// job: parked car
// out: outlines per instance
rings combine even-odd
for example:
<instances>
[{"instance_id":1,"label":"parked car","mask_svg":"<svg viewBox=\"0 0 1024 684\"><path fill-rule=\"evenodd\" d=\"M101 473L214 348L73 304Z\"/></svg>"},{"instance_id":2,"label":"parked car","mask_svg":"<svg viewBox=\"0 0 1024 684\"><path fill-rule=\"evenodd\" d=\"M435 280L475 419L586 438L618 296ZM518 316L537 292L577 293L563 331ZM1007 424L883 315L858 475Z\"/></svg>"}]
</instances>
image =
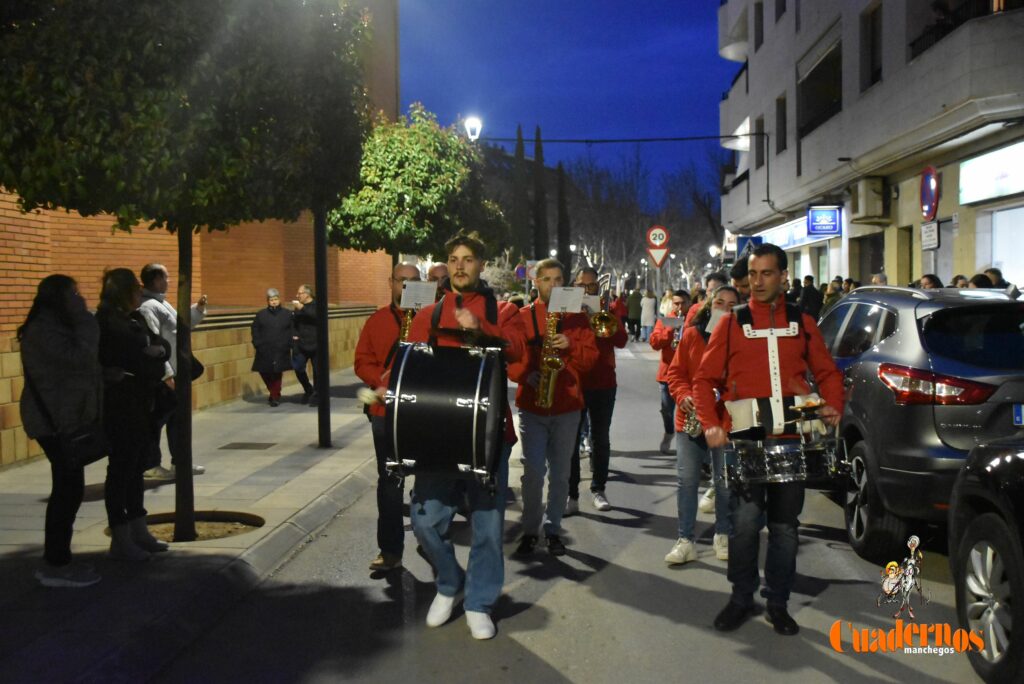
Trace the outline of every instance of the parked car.
<instances>
[{"instance_id":1,"label":"parked car","mask_svg":"<svg viewBox=\"0 0 1024 684\"><path fill-rule=\"evenodd\" d=\"M852 479L846 498L845 519L849 541L858 554L874 561L900 551L909 533L908 520L945 522L953 483L971 448L1015 432L1014 409L1024 403L1024 303L1011 301L1005 294L987 290L968 289L914 290L906 287L860 287L837 303L819 322L823 337L845 378L847 401L840 429L846 442Z\"/></svg>"},{"instance_id":2,"label":"parked car","mask_svg":"<svg viewBox=\"0 0 1024 684\"><path fill-rule=\"evenodd\" d=\"M1019 430L1015 436L991 442L972 450L954 485L948 520L949 557L955 587L958 622L962 629L982 631L984 650L969 652L969 659L978 674L987 682L1024 682L1024 559L1022 533L1024 529L1024 430Z\"/></svg>"}]
</instances>

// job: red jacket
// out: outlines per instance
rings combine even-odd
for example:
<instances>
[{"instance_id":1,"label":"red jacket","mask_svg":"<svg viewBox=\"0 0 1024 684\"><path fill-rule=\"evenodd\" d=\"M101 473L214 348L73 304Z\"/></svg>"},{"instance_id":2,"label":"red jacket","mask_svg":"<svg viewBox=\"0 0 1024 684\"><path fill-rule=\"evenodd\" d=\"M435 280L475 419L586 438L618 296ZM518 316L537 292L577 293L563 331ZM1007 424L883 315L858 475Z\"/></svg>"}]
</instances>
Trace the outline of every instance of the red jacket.
<instances>
[{"instance_id":1,"label":"red jacket","mask_svg":"<svg viewBox=\"0 0 1024 684\"><path fill-rule=\"evenodd\" d=\"M463 293L463 308L469 309L480 322L480 331L486 335L503 338L507 344L504 350L505 360L510 364L519 361L523 355L526 343L526 337L516 306L508 302L497 301L497 324L492 324L486 318L486 297L476 292ZM412 322L409 337L410 342L429 342L432 315L438 304L432 304L421 309ZM443 307L438 324L439 328L457 329L460 327L455 318L455 298L447 295L443 302ZM504 434L507 443L513 444L517 441L510 409L506 407ZM441 334L436 341L439 346L461 346L461 340L451 335ZM441 430L445 426L438 426Z\"/></svg>"},{"instance_id":2,"label":"red jacket","mask_svg":"<svg viewBox=\"0 0 1024 684\"><path fill-rule=\"evenodd\" d=\"M628 307L624 300L620 297L610 304L609 311L615 315L621 320L628 318Z\"/></svg>"},{"instance_id":3,"label":"red jacket","mask_svg":"<svg viewBox=\"0 0 1024 684\"><path fill-rule=\"evenodd\" d=\"M723 317L715 327L693 381L693 396L700 420L705 430L723 424L715 408L714 389L720 388L723 400L771 397L771 385L767 360L767 342L763 339L749 339L744 336L734 314L730 313ZM822 397L828 405L842 413L844 397L842 377L829 353L813 318L802 313L802 332L795 337L778 337L782 392L784 397L805 394L811 391L805 378L808 369L812 372ZM785 298L781 295L774 304L764 304L752 299L749 303L754 329L786 326Z\"/></svg>"},{"instance_id":4,"label":"red jacket","mask_svg":"<svg viewBox=\"0 0 1024 684\"><path fill-rule=\"evenodd\" d=\"M699 366L706 347L706 342L698 327L690 325L685 328L683 335L666 372L666 381L677 408L675 412L675 427L677 432L682 432L684 428L685 418L682 412L678 408L687 397L693 397L692 379Z\"/></svg>"},{"instance_id":5,"label":"red jacket","mask_svg":"<svg viewBox=\"0 0 1024 684\"><path fill-rule=\"evenodd\" d=\"M394 359L387 358L394 348L399 336L403 311L392 304L379 309L368 318L362 330L355 350L354 369L357 376L373 390L388 384L387 374ZM375 416L385 416L384 403L377 403L369 406L369 414Z\"/></svg>"},{"instance_id":6,"label":"red jacket","mask_svg":"<svg viewBox=\"0 0 1024 684\"><path fill-rule=\"evenodd\" d=\"M616 333L610 337L604 338L594 336L598 352L598 357L591 369L582 375L581 382L583 390L603 390L617 388L615 348L624 348L628 340L625 324L620 321Z\"/></svg>"},{"instance_id":7,"label":"red jacket","mask_svg":"<svg viewBox=\"0 0 1024 684\"><path fill-rule=\"evenodd\" d=\"M661 352L661 356L658 370L656 378L658 382L667 382L667 373L669 364L671 363L676 351L672 345L672 341L680 330L666 325L659 319L649 337L649 343L652 349ZM669 317L676 317L673 312Z\"/></svg>"},{"instance_id":8,"label":"red jacket","mask_svg":"<svg viewBox=\"0 0 1024 684\"><path fill-rule=\"evenodd\" d=\"M592 368L598 357L598 350L593 332L590 328L588 316L581 313L563 315L558 330L570 339L570 348L559 352L565 363L565 368L558 373L553 403L550 409L536 407L536 389L526 381L528 376L538 369L546 326L547 309L544 302L539 299L530 306L519 309L520 319L529 339L526 352L518 362L509 364L509 378L520 384L516 394L516 405L521 409L540 415L556 415L582 409L584 404L580 377Z\"/></svg>"}]
</instances>

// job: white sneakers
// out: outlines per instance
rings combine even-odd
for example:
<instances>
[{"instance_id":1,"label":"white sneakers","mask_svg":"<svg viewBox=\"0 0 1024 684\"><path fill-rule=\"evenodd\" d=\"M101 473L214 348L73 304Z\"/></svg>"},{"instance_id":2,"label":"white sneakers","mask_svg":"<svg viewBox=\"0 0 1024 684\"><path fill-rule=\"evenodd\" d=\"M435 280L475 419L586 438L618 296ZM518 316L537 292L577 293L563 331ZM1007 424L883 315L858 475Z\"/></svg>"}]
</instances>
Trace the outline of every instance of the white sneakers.
<instances>
[{"instance_id":1,"label":"white sneakers","mask_svg":"<svg viewBox=\"0 0 1024 684\"><path fill-rule=\"evenodd\" d=\"M73 563L65 566L44 566L35 571L35 576L41 585L48 587L75 588L89 587L102 579L90 566L80 563Z\"/></svg>"},{"instance_id":2,"label":"white sneakers","mask_svg":"<svg viewBox=\"0 0 1024 684\"><path fill-rule=\"evenodd\" d=\"M664 434L660 444L660 451L662 454L671 455L675 453L673 446L673 442L675 435L673 432Z\"/></svg>"},{"instance_id":3,"label":"white sneakers","mask_svg":"<svg viewBox=\"0 0 1024 684\"><path fill-rule=\"evenodd\" d=\"M493 622L487 613L474 611L466 611L466 617L473 639L484 640L493 638L496 634L496 630Z\"/></svg>"},{"instance_id":4,"label":"white sneakers","mask_svg":"<svg viewBox=\"0 0 1024 684\"><path fill-rule=\"evenodd\" d=\"M697 560L698 556L696 549L692 541L688 539L679 538L668 554L664 558L665 562L670 565L682 564Z\"/></svg>"},{"instance_id":5,"label":"white sneakers","mask_svg":"<svg viewBox=\"0 0 1024 684\"><path fill-rule=\"evenodd\" d=\"M701 497L698 504L698 510L702 513L709 514L715 512L715 490L714 486L709 486Z\"/></svg>"},{"instance_id":6,"label":"white sneakers","mask_svg":"<svg viewBox=\"0 0 1024 684\"><path fill-rule=\"evenodd\" d=\"M601 511L607 511L611 509L611 505L605 496L603 492L593 492L593 505L596 510Z\"/></svg>"},{"instance_id":7,"label":"white sneakers","mask_svg":"<svg viewBox=\"0 0 1024 684\"><path fill-rule=\"evenodd\" d=\"M729 556L728 543L728 535L724 534L715 534L713 538L713 548L718 560L728 560Z\"/></svg>"},{"instance_id":8,"label":"white sneakers","mask_svg":"<svg viewBox=\"0 0 1024 684\"><path fill-rule=\"evenodd\" d=\"M455 596L449 597L438 593L432 603L428 611L426 621L427 627L438 627L446 623L450 618L455 602Z\"/></svg>"}]
</instances>

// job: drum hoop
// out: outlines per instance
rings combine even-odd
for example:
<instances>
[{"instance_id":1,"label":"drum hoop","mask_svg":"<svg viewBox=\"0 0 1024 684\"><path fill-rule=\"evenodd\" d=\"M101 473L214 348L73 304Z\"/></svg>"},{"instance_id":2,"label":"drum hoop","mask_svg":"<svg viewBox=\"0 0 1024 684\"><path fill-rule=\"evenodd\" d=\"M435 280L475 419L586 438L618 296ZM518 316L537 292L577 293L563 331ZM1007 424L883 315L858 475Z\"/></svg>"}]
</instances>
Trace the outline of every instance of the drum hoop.
<instances>
[{"instance_id":1,"label":"drum hoop","mask_svg":"<svg viewBox=\"0 0 1024 684\"><path fill-rule=\"evenodd\" d=\"M404 369L409 356L409 351L413 345L406 343L402 343L402 359L396 384L394 403L394 409L392 415L392 430L393 434L392 453L396 455L400 453L398 446L398 419L399 409L401 402L401 387L404 374Z\"/></svg>"},{"instance_id":2,"label":"drum hoop","mask_svg":"<svg viewBox=\"0 0 1024 684\"><path fill-rule=\"evenodd\" d=\"M474 465L479 463L478 456L478 451L477 434L479 422L479 411L480 395L485 364L488 356L482 355L479 362L479 367L474 402L474 408L472 438L472 445L473 461Z\"/></svg>"}]
</instances>

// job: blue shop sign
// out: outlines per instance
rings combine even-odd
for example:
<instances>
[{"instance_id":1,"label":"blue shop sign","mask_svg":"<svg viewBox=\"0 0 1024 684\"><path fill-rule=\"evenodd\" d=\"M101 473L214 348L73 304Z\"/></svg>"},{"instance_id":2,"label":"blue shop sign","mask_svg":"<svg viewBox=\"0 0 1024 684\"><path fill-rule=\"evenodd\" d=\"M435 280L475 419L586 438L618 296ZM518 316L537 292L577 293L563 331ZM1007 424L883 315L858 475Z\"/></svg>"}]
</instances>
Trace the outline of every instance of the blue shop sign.
<instances>
[{"instance_id":1,"label":"blue shop sign","mask_svg":"<svg viewBox=\"0 0 1024 684\"><path fill-rule=\"evenodd\" d=\"M812 236L826 236L835 237L841 235L841 208L837 206L811 206L808 211L807 235Z\"/></svg>"}]
</instances>

